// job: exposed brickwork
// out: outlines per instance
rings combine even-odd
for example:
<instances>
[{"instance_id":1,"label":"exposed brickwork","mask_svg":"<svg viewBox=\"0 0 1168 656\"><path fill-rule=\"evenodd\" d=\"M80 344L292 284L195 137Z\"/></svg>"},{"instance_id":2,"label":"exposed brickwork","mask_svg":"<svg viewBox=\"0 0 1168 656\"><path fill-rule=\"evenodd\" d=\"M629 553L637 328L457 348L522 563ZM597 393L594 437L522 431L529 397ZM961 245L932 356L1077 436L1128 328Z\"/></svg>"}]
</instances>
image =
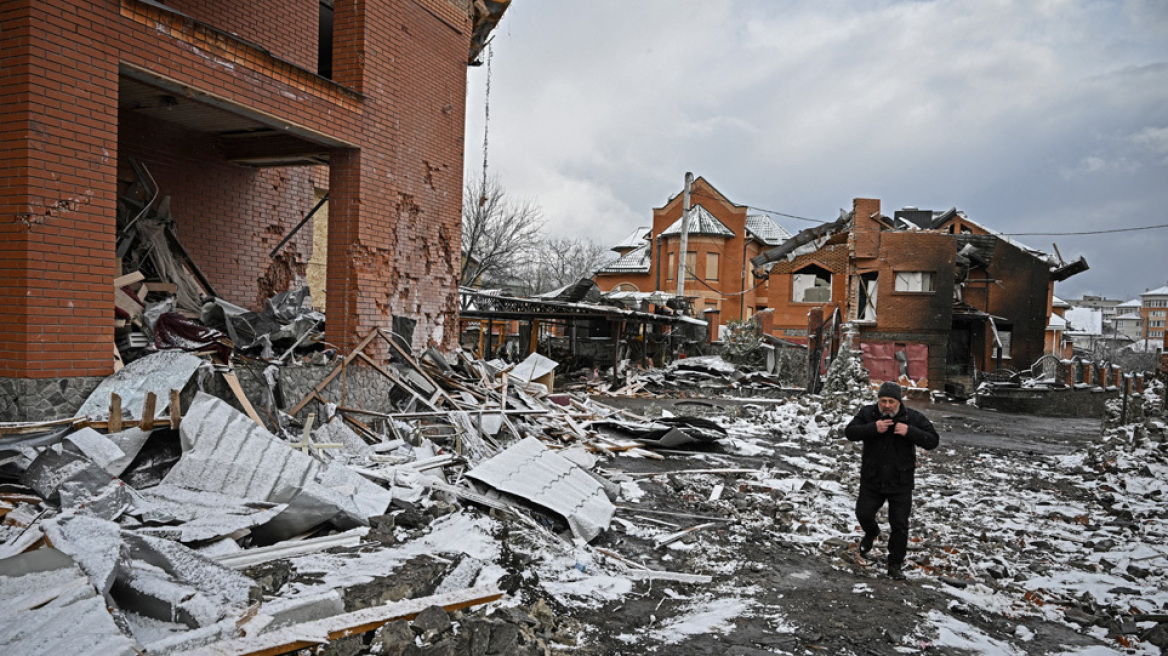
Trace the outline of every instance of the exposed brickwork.
<instances>
[{"instance_id":1,"label":"exposed brickwork","mask_svg":"<svg viewBox=\"0 0 1168 656\"><path fill-rule=\"evenodd\" d=\"M334 198L330 214L328 336L336 345L351 346L373 326L389 327L395 315L419 320L414 344L453 346L456 336L450 325L456 313L466 61L470 27L465 2L444 0L336 1L333 82L315 75L317 12L316 2L185 0L164 7L132 0L78 3L67 0L14 0L0 4L0 181L0 271L5 281L0 300L0 376L26 377L101 376L111 371L115 217L119 161L132 154L145 160L171 198L181 239L222 294L246 307L302 276L312 226L289 245L282 261L272 262L266 251L309 210L323 174L311 169L256 171L224 163L212 140L117 113L119 74L195 94L223 107L266 118L320 142L334 145L327 179Z\"/></svg>"},{"instance_id":2,"label":"exposed brickwork","mask_svg":"<svg viewBox=\"0 0 1168 656\"><path fill-rule=\"evenodd\" d=\"M167 0L164 4L195 19L252 43L260 44L274 56L311 71L317 71L318 46L319 0L288 0L278 3L261 0Z\"/></svg>"}]
</instances>

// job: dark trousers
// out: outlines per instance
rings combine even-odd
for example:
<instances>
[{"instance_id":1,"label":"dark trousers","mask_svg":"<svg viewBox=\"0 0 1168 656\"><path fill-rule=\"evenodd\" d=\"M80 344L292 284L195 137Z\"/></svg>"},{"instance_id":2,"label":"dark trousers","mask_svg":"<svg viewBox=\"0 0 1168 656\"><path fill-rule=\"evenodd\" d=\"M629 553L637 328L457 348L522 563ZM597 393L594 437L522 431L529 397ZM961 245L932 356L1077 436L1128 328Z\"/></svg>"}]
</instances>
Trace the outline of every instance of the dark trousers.
<instances>
[{"instance_id":1,"label":"dark trousers","mask_svg":"<svg viewBox=\"0 0 1168 656\"><path fill-rule=\"evenodd\" d=\"M865 485L861 485L856 505L856 516L866 535L875 537L879 535L880 529L876 520L877 513L887 500L890 529L890 535L888 544L889 564L901 565L906 557L908 537L909 521L912 504L912 490L887 493Z\"/></svg>"}]
</instances>

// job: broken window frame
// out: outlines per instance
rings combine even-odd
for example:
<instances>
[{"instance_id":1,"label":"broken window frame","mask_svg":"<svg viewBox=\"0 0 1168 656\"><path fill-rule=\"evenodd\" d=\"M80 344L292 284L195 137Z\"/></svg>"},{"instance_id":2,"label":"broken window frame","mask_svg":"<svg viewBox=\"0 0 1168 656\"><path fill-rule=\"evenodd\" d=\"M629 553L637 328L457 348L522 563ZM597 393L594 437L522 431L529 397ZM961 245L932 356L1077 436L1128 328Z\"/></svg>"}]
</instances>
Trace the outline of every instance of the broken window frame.
<instances>
[{"instance_id":1,"label":"broken window frame","mask_svg":"<svg viewBox=\"0 0 1168 656\"><path fill-rule=\"evenodd\" d=\"M857 285L857 303L855 311L855 322L876 323L878 319L877 311L878 299L878 283L879 275L877 271L862 272L856 277Z\"/></svg>"},{"instance_id":2,"label":"broken window frame","mask_svg":"<svg viewBox=\"0 0 1168 656\"><path fill-rule=\"evenodd\" d=\"M995 362L999 359L1006 360L1012 359L1011 353L1012 343L1012 325L997 326L992 320L990 326L993 328L994 341L991 352L991 357Z\"/></svg>"},{"instance_id":3,"label":"broken window frame","mask_svg":"<svg viewBox=\"0 0 1168 656\"><path fill-rule=\"evenodd\" d=\"M824 267L817 264L809 264L791 274L791 302L814 304L830 303L832 299L832 272ZM816 289L827 289L827 299L806 299L807 292Z\"/></svg>"},{"instance_id":4,"label":"broken window frame","mask_svg":"<svg viewBox=\"0 0 1168 656\"><path fill-rule=\"evenodd\" d=\"M911 271L895 271L893 292L899 294L933 294L936 290L936 271L913 270Z\"/></svg>"}]
</instances>

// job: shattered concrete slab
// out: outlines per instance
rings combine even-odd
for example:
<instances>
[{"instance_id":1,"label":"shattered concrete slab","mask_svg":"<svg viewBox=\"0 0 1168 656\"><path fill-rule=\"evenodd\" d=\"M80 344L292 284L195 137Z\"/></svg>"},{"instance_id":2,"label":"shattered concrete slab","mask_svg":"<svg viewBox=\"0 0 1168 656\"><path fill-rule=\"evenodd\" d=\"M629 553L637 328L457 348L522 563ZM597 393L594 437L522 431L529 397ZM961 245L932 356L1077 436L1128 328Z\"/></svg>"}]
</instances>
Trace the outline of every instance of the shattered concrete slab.
<instances>
[{"instance_id":1,"label":"shattered concrete slab","mask_svg":"<svg viewBox=\"0 0 1168 656\"><path fill-rule=\"evenodd\" d=\"M566 519L574 535L589 542L610 524L616 509L607 496L602 485L579 466L549 449L536 438L528 437L466 473L467 477L484 483L500 491L520 497L553 511Z\"/></svg>"},{"instance_id":2,"label":"shattered concrete slab","mask_svg":"<svg viewBox=\"0 0 1168 656\"><path fill-rule=\"evenodd\" d=\"M45 548L0 561L0 652L25 656L60 656L64 654L96 653L105 656L133 656L138 653L136 641L121 632L107 608L105 599L97 592L84 572L67 555L55 549Z\"/></svg>"},{"instance_id":3,"label":"shattered concrete slab","mask_svg":"<svg viewBox=\"0 0 1168 656\"><path fill-rule=\"evenodd\" d=\"M177 350L170 350L154 353L134 361L101 382L77 411L77 416L86 417L92 420L107 420L112 392L121 396L123 413L133 419L141 419L140 415L148 393L153 392L157 398L157 412L165 411L169 406L169 392L173 389L182 390L204 361L200 358Z\"/></svg>"}]
</instances>

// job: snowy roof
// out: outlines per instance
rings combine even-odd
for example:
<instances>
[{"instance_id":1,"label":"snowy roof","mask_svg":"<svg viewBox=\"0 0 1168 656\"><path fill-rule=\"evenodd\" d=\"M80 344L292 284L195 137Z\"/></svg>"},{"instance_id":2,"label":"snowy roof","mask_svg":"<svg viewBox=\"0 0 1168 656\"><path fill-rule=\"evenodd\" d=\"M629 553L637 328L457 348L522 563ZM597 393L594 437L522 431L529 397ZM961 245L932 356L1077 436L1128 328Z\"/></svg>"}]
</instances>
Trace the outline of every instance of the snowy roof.
<instances>
[{"instance_id":1,"label":"snowy roof","mask_svg":"<svg viewBox=\"0 0 1168 656\"><path fill-rule=\"evenodd\" d=\"M642 241L642 244L631 251L616 261L599 269L596 273L647 273L650 269L650 249L648 243Z\"/></svg>"},{"instance_id":2,"label":"snowy roof","mask_svg":"<svg viewBox=\"0 0 1168 656\"><path fill-rule=\"evenodd\" d=\"M1056 307L1069 308L1073 306L1066 301L1056 296L1053 296L1052 303L1052 307Z\"/></svg>"},{"instance_id":3,"label":"snowy roof","mask_svg":"<svg viewBox=\"0 0 1168 656\"><path fill-rule=\"evenodd\" d=\"M1159 288L1144 292L1140 297L1147 296L1153 296L1168 295L1168 286L1164 286Z\"/></svg>"},{"instance_id":4,"label":"snowy roof","mask_svg":"<svg viewBox=\"0 0 1168 656\"><path fill-rule=\"evenodd\" d=\"M691 207L689 231L689 235L710 235L731 237L735 234L723 223L715 217L707 210L699 204ZM680 234L684 216L676 221L660 234L663 235Z\"/></svg>"},{"instance_id":5,"label":"snowy roof","mask_svg":"<svg viewBox=\"0 0 1168 656\"><path fill-rule=\"evenodd\" d=\"M1128 313L1114 317L1116 320L1133 320L1142 321L1142 316L1137 313Z\"/></svg>"},{"instance_id":6,"label":"snowy roof","mask_svg":"<svg viewBox=\"0 0 1168 656\"><path fill-rule=\"evenodd\" d=\"M1119 308L1140 308L1142 305L1140 298L1136 298L1120 304L1115 307Z\"/></svg>"},{"instance_id":7,"label":"snowy roof","mask_svg":"<svg viewBox=\"0 0 1168 656\"><path fill-rule=\"evenodd\" d=\"M1102 334L1102 322L1103 316L1100 310L1089 308L1073 308L1065 312L1065 317L1067 321L1074 330L1087 334Z\"/></svg>"},{"instance_id":8,"label":"snowy roof","mask_svg":"<svg viewBox=\"0 0 1168 656\"><path fill-rule=\"evenodd\" d=\"M746 218L746 229L767 246L776 246L791 238L791 234L769 217L761 214L748 214Z\"/></svg>"},{"instance_id":9,"label":"snowy roof","mask_svg":"<svg viewBox=\"0 0 1168 656\"><path fill-rule=\"evenodd\" d=\"M1045 329L1050 330L1065 330L1068 322L1062 317L1056 314L1052 314L1049 322Z\"/></svg>"},{"instance_id":10,"label":"snowy roof","mask_svg":"<svg viewBox=\"0 0 1168 656\"><path fill-rule=\"evenodd\" d=\"M649 227L638 227L631 233L609 250L619 251L638 248L644 245L647 237L651 230Z\"/></svg>"}]
</instances>

